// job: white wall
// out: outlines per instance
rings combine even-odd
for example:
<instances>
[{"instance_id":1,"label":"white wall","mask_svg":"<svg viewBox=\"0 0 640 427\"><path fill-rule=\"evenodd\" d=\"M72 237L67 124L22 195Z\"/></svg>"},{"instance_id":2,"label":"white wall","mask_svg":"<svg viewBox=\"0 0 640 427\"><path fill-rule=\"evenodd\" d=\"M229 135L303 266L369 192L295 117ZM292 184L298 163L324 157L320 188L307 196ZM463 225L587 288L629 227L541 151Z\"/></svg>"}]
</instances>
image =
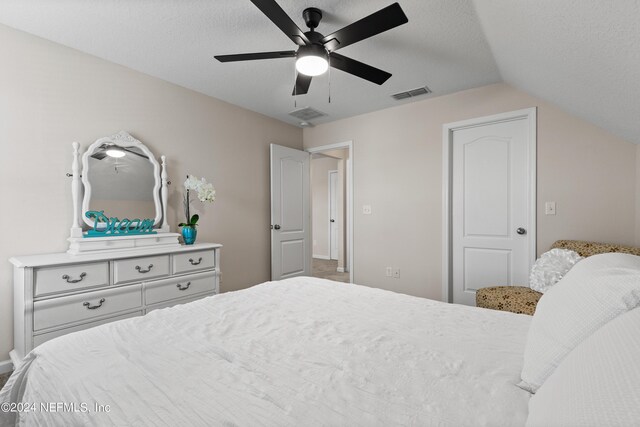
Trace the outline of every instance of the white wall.
<instances>
[{"instance_id":1,"label":"white wall","mask_svg":"<svg viewBox=\"0 0 640 427\"><path fill-rule=\"evenodd\" d=\"M580 239L631 244L635 243L636 211L636 146L610 134L555 107L505 84L497 84L421 101L304 129L304 147L312 147L349 140L353 141L354 195L354 270L356 283L389 289L414 295L437 299L441 298L442 232L442 124L530 107L538 106L538 253L544 252L556 239ZM544 216L544 201L556 201L557 216ZM401 279L385 278L385 265L401 269ZM363 215L361 207L366 204L372 205L372 215Z\"/></svg>"},{"instance_id":2,"label":"white wall","mask_svg":"<svg viewBox=\"0 0 640 427\"><path fill-rule=\"evenodd\" d=\"M336 218L338 229L338 237L340 240L338 250L338 270L345 272L349 271L349 264L348 241L347 236L349 232L348 228L347 213L348 208L347 205L347 164L349 157L349 149L335 149L333 150L323 151L322 154L333 157L338 159L338 164L337 168L338 172L338 204L337 208L338 214L338 218Z\"/></svg>"},{"instance_id":3,"label":"white wall","mask_svg":"<svg viewBox=\"0 0 640 427\"><path fill-rule=\"evenodd\" d=\"M347 188L346 184L347 178L347 168L348 150L341 150L343 157L338 160L338 176L337 189L338 193L337 198L337 216L336 220L338 229L338 263L337 270L343 272L348 272L348 258L347 235L348 231L347 224Z\"/></svg>"},{"instance_id":4,"label":"white wall","mask_svg":"<svg viewBox=\"0 0 640 427\"><path fill-rule=\"evenodd\" d=\"M268 280L270 276L270 244L269 143L273 142L296 148L302 148L302 133L300 129L166 82L0 25L0 133L0 222L3 226L0 248L0 361L6 359L12 346L12 273L8 258L15 255L65 251L71 218L70 179L64 176L70 169L72 141L78 141L84 149L98 138L124 129L146 144L156 156L167 155L170 178L173 182L170 188L169 221L173 228L183 219L181 200L181 184L187 173L205 177L216 185L217 199L211 206L193 205L201 215L198 240L222 243L222 291L235 290Z\"/></svg>"},{"instance_id":5,"label":"white wall","mask_svg":"<svg viewBox=\"0 0 640 427\"><path fill-rule=\"evenodd\" d=\"M330 255L329 232L329 195L328 172L332 170L338 170L338 159L327 157L319 157L311 159L311 185L312 207L312 252L314 258L329 259Z\"/></svg>"}]
</instances>

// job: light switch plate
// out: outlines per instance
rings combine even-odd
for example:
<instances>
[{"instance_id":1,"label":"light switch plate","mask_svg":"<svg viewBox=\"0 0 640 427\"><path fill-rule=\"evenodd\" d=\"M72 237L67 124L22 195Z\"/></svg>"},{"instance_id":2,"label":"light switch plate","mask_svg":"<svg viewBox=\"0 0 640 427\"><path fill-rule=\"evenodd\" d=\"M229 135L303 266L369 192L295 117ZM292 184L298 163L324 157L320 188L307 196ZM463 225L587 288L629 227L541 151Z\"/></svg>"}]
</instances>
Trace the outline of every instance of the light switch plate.
<instances>
[{"instance_id":1,"label":"light switch plate","mask_svg":"<svg viewBox=\"0 0 640 427\"><path fill-rule=\"evenodd\" d=\"M556 215L556 203L554 202L546 202L545 205L545 215Z\"/></svg>"},{"instance_id":2,"label":"light switch plate","mask_svg":"<svg viewBox=\"0 0 640 427\"><path fill-rule=\"evenodd\" d=\"M372 211L371 205L363 205L362 210L364 215L371 215Z\"/></svg>"}]
</instances>

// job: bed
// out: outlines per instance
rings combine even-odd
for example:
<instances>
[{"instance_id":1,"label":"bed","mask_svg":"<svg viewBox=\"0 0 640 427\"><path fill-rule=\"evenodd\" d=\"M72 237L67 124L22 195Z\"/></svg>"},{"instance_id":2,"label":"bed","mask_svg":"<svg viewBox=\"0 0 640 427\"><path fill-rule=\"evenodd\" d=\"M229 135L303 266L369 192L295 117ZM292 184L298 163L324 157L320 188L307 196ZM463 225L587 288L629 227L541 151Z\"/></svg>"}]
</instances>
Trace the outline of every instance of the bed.
<instances>
[{"instance_id":1,"label":"bed","mask_svg":"<svg viewBox=\"0 0 640 427\"><path fill-rule=\"evenodd\" d=\"M13 405L13 411L0 411L0 426L21 425L251 426L358 425L524 426L531 394L516 386L520 379L530 316L443 303L367 287L305 277L261 284L245 290L218 295L168 309L157 310L143 317L119 321L54 339L31 351L0 393L0 402ZM24 407L36 403L38 407Z\"/></svg>"},{"instance_id":2,"label":"bed","mask_svg":"<svg viewBox=\"0 0 640 427\"><path fill-rule=\"evenodd\" d=\"M443 303L381 290L319 279L299 278L261 284L246 290L223 294L56 338L31 350L0 393L0 425L95 426L460 426L591 427L640 425L640 312L640 257L625 253L603 253L580 260L542 295L533 316Z\"/></svg>"}]
</instances>

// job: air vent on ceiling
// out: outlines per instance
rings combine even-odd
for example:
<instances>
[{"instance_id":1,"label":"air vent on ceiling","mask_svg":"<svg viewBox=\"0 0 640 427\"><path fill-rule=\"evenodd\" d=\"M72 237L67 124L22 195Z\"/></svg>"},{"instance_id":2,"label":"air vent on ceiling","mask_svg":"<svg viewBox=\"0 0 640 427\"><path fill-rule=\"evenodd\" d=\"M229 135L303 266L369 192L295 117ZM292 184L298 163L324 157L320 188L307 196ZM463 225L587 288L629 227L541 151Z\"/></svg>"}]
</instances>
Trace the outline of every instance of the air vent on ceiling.
<instances>
[{"instance_id":1,"label":"air vent on ceiling","mask_svg":"<svg viewBox=\"0 0 640 427\"><path fill-rule=\"evenodd\" d=\"M310 107L305 107L291 112L288 114L299 119L304 122L307 122L314 119L328 115Z\"/></svg>"},{"instance_id":2,"label":"air vent on ceiling","mask_svg":"<svg viewBox=\"0 0 640 427\"><path fill-rule=\"evenodd\" d=\"M415 89L414 89L407 91L398 93L391 95L395 100L401 100L422 95L428 94L432 92L427 86Z\"/></svg>"}]
</instances>

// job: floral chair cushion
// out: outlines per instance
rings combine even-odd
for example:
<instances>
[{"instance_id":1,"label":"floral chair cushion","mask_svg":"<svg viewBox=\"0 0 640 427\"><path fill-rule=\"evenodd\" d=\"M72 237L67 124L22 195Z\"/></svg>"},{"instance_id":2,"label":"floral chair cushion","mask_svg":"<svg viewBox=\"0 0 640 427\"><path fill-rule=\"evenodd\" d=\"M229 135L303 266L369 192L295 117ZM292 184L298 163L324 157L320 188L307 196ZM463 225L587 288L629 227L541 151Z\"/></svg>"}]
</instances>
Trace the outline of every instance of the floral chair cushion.
<instances>
[{"instance_id":1,"label":"floral chair cushion","mask_svg":"<svg viewBox=\"0 0 640 427\"><path fill-rule=\"evenodd\" d=\"M640 256L640 248L622 245L601 243L585 241L569 240L558 240L553 244L551 248L556 248L573 250L583 257L587 257L598 254L615 252L616 253L626 253L638 256Z\"/></svg>"},{"instance_id":2,"label":"floral chair cushion","mask_svg":"<svg viewBox=\"0 0 640 427\"><path fill-rule=\"evenodd\" d=\"M533 315L539 300L543 294L527 287L515 286L499 286L495 287L484 288L477 291L476 296L476 306L479 307L524 314Z\"/></svg>"}]
</instances>

